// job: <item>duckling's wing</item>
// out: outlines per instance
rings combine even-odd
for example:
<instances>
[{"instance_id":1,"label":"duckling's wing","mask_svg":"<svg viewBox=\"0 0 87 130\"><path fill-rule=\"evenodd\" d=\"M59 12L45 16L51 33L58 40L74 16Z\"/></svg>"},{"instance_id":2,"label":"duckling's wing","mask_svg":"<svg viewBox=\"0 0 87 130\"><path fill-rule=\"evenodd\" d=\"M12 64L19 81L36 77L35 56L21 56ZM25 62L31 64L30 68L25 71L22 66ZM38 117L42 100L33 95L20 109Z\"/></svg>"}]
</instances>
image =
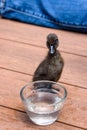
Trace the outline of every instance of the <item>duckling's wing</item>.
<instances>
[{"instance_id":1,"label":"duckling's wing","mask_svg":"<svg viewBox=\"0 0 87 130\"><path fill-rule=\"evenodd\" d=\"M52 63L49 64L48 69L48 76L49 80L54 81L56 82L60 79L63 68L64 64L63 60L59 59L61 60L58 59L56 62Z\"/></svg>"},{"instance_id":2,"label":"duckling's wing","mask_svg":"<svg viewBox=\"0 0 87 130\"><path fill-rule=\"evenodd\" d=\"M64 66L64 62L62 61L61 60L57 66L55 76L55 81L58 81L60 79L63 69Z\"/></svg>"},{"instance_id":3,"label":"duckling's wing","mask_svg":"<svg viewBox=\"0 0 87 130\"><path fill-rule=\"evenodd\" d=\"M47 70L46 61L44 59L44 61L40 63L40 64L37 68L35 72L34 71L33 81L42 80L48 79L47 78Z\"/></svg>"}]
</instances>

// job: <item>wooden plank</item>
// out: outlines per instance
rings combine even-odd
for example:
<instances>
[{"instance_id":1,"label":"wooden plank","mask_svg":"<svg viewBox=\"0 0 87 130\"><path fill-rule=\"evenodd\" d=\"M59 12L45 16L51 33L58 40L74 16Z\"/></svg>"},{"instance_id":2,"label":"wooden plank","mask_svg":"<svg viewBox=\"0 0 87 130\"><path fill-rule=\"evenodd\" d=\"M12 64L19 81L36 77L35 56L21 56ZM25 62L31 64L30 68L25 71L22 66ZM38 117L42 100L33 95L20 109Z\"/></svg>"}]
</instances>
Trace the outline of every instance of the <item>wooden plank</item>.
<instances>
[{"instance_id":1,"label":"wooden plank","mask_svg":"<svg viewBox=\"0 0 87 130\"><path fill-rule=\"evenodd\" d=\"M46 36L50 33L56 33L58 35L60 43L60 50L62 50L62 51L76 54L80 55L87 56L87 38L86 34L75 33L75 32L64 31L53 29L47 28L36 26L31 25L18 22L8 20L4 19L1 19L0 22L0 38L12 40L34 45L39 46L46 47L45 43L46 41Z\"/></svg>"},{"instance_id":2,"label":"wooden plank","mask_svg":"<svg viewBox=\"0 0 87 130\"><path fill-rule=\"evenodd\" d=\"M25 113L21 112L6 108L2 107L0 107L0 129L3 130L8 130L6 129L11 130L11 129L14 130L20 130L18 129L23 130L23 129L26 130L47 130L51 129L49 130L55 130L53 129L58 130L58 129L65 130L82 130L81 128L77 128L73 126L68 126L68 125L57 122L54 123L54 124L47 126L39 126L34 124L29 120L27 115Z\"/></svg>"},{"instance_id":3,"label":"wooden plank","mask_svg":"<svg viewBox=\"0 0 87 130\"><path fill-rule=\"evenodd\" d=\"M5 68L14 70L33 75L34 72L38 65L44 58L45 57L48 50L46 49L33 46L21 44L19 44L15 42L3 40L0 40L0 67L4 67ZM70 54L65 53L61 53L64 59L65 63L65 64L61 79L59 80L62 82L79 86L86 88L87 88L87 58L85 57L78 56Z\"/></svg>"},{"instance_id":4,"label":"wooden plank","mask_svg":"<svg viewBox=\"0 0 87 130\"><path fill-rule=\"evenodd\" d=\"M59 121L64 123L79 127L87 129L87 101L86 99L87 95L87 91L84 89L73 86L68 86L70 85L63 84L66 88L68 92L68 94L66 102L63 109L62 110L61 115L60 113ZM0 69L0 74L1 72L0 79L0 105L6 106L15 109L23 111L25 111L22 103L20 97L20 89L31 80L32 77L31 76L20 74L15 73L17 72L7 71L9 70Z\"/></svg>"}]
</instances>

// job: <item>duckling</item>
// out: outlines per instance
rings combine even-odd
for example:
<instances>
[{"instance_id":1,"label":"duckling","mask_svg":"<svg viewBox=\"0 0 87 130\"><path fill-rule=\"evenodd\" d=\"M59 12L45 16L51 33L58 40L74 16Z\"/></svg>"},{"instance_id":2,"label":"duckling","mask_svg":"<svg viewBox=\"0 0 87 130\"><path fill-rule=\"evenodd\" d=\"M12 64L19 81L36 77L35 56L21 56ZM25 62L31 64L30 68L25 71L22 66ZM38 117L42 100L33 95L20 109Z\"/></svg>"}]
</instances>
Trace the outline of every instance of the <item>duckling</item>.
<instances>
[{"instance_id":1,"label":"duckling","mask_svg":"<svg viewBox=\"0 0 87 130\"><path fill-rule=\"evenodd\" d=\"M35 81L42 80L47 80L57 82L60 78L63 68L64 64L64 61L60 53L57 49L58 45L59 45L59 41L57 35L53 33L52 33L47 36L47 40L46 44L48 49L49 49L48 53L46 57L39 65L34 73L33 79L31 80Z\"/></svg>"}]
</instances>

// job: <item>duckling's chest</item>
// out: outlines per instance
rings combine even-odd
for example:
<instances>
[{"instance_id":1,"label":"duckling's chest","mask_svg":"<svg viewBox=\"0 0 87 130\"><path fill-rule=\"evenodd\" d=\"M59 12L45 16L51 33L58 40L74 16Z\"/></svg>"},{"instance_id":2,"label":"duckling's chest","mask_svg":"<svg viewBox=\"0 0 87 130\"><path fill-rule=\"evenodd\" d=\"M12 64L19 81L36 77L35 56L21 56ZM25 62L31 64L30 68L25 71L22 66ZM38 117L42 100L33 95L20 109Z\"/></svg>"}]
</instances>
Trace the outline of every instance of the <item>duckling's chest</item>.
<instances>
[{"instance_id":1,"label":"duckling's chest","mask_svg":"<svg viewBox=\"0 0 87 130\"><path fill-rule=\"evenodd\" d=\"M47 64L50 65L55 66L59 64L60 63L60 59L56 56L55 56L53 57L52 57L48 59L47 60Z\"/></svg>"},{"instance_id":2,"label":"duckling's chest","mask_svg":"<svg viewBox=\"0 0 87 130\"><path fill-rule=\"evenodd\" d=\"M58 71L58 69L59 71L62 66L62 63L60 58L56 57L54 57L48 60L47 61L47 65L48 71L54 72L54 73Z\"/></svg>"}]
</instances>

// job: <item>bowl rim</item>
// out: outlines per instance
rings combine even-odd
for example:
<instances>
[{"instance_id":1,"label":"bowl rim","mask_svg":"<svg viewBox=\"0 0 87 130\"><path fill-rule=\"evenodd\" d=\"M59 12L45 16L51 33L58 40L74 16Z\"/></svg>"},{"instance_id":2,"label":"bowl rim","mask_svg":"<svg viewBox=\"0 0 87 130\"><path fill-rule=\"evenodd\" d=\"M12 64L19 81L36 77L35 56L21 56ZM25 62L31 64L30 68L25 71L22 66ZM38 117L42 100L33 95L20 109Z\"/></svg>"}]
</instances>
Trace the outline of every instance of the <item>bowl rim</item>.
<instances>
[{"instance_id":1,"label":"bowl rim","mask_svg":"<svg viewBox=\"0 0 87 130\"><path fill-rule=\"evenodd\" d=\"M25 97L24 99L23 93L24 89L30 85L33 85L35 83L44 82L48 82L53 83L57 85L63 89L64 91L64 96L60 99L62 100L58 101L55 103L47 105L48 106L53 106L55 104L59 104L57 103L64 102L66 99L67 95L67 91L65 87L59 83L57 82L46 80L39 80L37 81L31 81L26 84L26 85L21 88L20 92L20 96L23 102L27 99Z\"/></svg>"}]
</instances>

